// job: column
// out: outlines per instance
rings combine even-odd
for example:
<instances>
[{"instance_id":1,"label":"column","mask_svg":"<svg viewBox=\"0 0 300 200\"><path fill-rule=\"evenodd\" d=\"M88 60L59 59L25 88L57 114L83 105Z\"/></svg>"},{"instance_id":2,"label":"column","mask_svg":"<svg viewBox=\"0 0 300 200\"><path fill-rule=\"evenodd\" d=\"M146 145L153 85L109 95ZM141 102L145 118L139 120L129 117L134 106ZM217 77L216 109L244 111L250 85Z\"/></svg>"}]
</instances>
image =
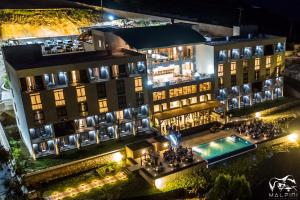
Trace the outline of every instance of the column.
<instances>
[{"instance_id":1,"label":"column","mask_svg":"<svg viewBox=\"0 0 300 200\"><path fill-rule=\"evenodd\" d=\"M100 131L98 130L96 130L96 143L99 144L100 140L100 135L99 137Z\"/></svg>"},{"instance_id":2,"label":"column","mask_svg":"<svg viewBox=\"0 0 300 200\"><path fill-rule=\"evenodd\" d=\"M132 122L132 132L135 137L137 135L136 126L136 120L135 118Z\"/></svg>"},{"instance_id":3,"label":"column","mask_svg":"<svg viewBox=\"0 0 300 200\"><path fill-rule=\"evenodd\" d=\"M274 89L272 89L271 92L271 99L274 100Z\"/></svg>"},{"instance_id":4,"label":"column","mask_svg":"<svg viewBox=\"0 0 300 200\"><path fill-rule=\"evenodd\" d=\"M80 134L77 134L76 137L76 143L77 149L80 149Z\"/></svg>"},{"instance_id":5,"label":"column","mask_svg":"<svg viewBox=\"0 0 300 200\"><path fill-rule=\"evenodd\" d=\"M57 140L58 142L58 139L54 139L54 144L56 155L59 155L59 146Z\"/></svg>"},{"instance_id":6,"label":"column","mask_svg":"<svg viewBox=\"0 0 300 200\"><path fill-rule=\"evenodd\" d=\"M114 125L114 129L115 139L119 140L118 139L120 138L118 127L118 125Z\"/></svg>"},{"instance_id":7,"label":"column","mask_svg":"<svg viewBox=\"0 0 300 200\"><path fill-rule=\"evenodd\" d=\"M250 93L249 98L250 103L249 101L250 105L251 107L253 102L251 101L253 101L252 97L252 93Z\"/></svg>"},{"instance_id":8,"label":"column","mask_svg":"<svg viewBox=\"0 0 300 200\"><path fill-rule=\"evenodd\" d=\"M238 98L238 107L240 110L241 104L241 96L236 97Z\"/></svg>"}]
</instances>

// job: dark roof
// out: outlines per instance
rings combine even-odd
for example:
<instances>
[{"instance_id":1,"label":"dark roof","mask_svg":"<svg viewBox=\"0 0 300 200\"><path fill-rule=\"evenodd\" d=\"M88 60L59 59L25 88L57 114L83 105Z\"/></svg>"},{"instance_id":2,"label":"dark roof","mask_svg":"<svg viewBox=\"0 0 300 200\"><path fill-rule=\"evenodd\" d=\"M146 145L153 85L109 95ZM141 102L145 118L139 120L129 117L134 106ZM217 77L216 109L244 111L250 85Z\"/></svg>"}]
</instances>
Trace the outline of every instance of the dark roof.
<instances>
[{"instance_id":1,"label":"dark roof","mask_svg":"<svg viewBox=\"0 0 300 200\"><path fill-rule=\"evenodd\" d=\"M55 66L80 63L85 62L101 61L106 60L117 58L125 57L129 55L133 56L136 55L143 55L136 52L130 51L118 52L117 56L116 54L109 55L107 51L96 51L84 52L76 53L62 54L47 56L43 56L41 50L41 46L38 44L32 44L28 45L8 46L2 48L3 54L6 61L16 70L28 69L35 68L51 66Z\"/></svg>"},{"instance_id":2,"label":"dark roof","mask_svg":"<svg viewBox=\"0 0 300 200\"><path fill-rule=\"evenodd\" d=\"M137 49L146 49L162 47L181 45L187 44L198 43L202 43L207 40L199 33L191 28L187 26L179 25L175 25L153 26L144 27L128 28L96 28L96 30L107 32L112 32L120 37L127 42L130 47Z\"/></svg>"},{"instance_id":3,"label":"dark roof","mask_svg":"<svg viewBox=\"0 0 300 200\"><path fill-rule=\"evenodd\" d=\"M126 145L129 149L133 150L133 151L142 149L147 148L153 147L152 144L146 141L143 141L139 142L133 143Z\"/></svg>"}]
</instances>

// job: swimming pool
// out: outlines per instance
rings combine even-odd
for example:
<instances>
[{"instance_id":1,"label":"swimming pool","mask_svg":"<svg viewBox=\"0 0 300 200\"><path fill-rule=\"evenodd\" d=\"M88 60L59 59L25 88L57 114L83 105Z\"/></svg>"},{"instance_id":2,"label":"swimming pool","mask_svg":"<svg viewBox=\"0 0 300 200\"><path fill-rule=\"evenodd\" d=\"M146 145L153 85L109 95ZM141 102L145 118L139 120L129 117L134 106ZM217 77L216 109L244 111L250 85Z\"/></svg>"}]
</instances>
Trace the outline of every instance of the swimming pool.
<instances>
[{"instance_id":1,"label":"swimming pool","mask_svg":"<svg viewBox=\"0 0 300 200\"><path fill-rule=\"evenodd\" d=\"M193 152L194 152L204 158L208 163L209 164L221 161L222 160L242 153L256 148L256 145L255 145L248 141L242 138L235 135L233 135L225 138L221 138L211 142L202 144L192 147Z\"/></svg>"}]
</instances>

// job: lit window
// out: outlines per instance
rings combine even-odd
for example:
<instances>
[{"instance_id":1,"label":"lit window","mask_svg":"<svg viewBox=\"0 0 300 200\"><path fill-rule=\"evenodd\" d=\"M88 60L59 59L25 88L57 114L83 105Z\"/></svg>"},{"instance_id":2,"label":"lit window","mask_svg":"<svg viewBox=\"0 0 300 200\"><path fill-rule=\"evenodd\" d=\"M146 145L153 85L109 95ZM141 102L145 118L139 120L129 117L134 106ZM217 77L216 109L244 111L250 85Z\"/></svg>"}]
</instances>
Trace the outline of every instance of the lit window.
<instances>
[{"instance_id":1,"label":"lit window","mask_svg":"<svg viewBox=\"0 0 300 200\"><path fill-rule=\"evenodd\" d=\"M277 62L276 61L277 65L277 66L282 64L282 56L280 55L278 55L276 60Z\"/></svg>"},{"instance_id":2,"label":"lit window","mask_svg":"<svg viewBox=\"0 0 300 200\"><path fill-rule=\"evenodd\" d=\"M168 109L167 107L167 103L163 103L161 104L162 106L162 110L164 111Z\"/></svg>"},{"instance_id":3,"label":"lit window","mask_svg":"<svg viewBox=\"0 0 300 200\"><path fill-rule=\"evenodd\" d=\"M256 58L255 61L255 70L259 70L260 68L260 58Z\"/></svg>"},{"instance_id":4,"label":"lit window","mask_svg":"<svg viewBox=\"0 0 300 200\"><path fill-rule=\"evenodd\" d=\"M160 110L160 105L154 105L153 107L154 113L161 111Z\"/></svg>"},{"instance_id":5,"label":"lit window","mask_svg":"<svg viewBox=\"0 0 300 200\"><path fill-rule=\"evenodd\" d=\"M53 91L54 95L55 101L56 106L61 106L65 105L65 101L64 96L63 89L59 89L61 90L55 90Z\"/></svg>"},{"instance_id":6,"label":"lit window","mask_svg":"<svg viewBox=\"0 0 300 200\"><path fill-rule=\"evenodd\" d=\"M153 101L155 101L165 99L165 91L160 91L156 92L153 92Z\"/></svg>"},{"instance_id":7,"label":"lit window","mask_svg":"<svg viewBox=\"0 0 300 200\"><path fill-rule=\"evenodd\" d=\"M180 106L180 102L178 101L172 101L174 102L170 102L170 109L177 108Z\"/></svg>"},{"instance_id":8,"label":"lit window","mask_svg":"<svg viewBox=\"0 0 300 200\"><path fill-rule=\"evenodd\" d=\"M237 74L236 73L236 62L231 62L231 75Z\"/></svg>"},{"instance_id":9,"label":"lit window","mask_svg":"<svg viewBox=\"0 0 300 200\"><path fill-rule=\"evenodd\" d=\"M270 68L271 66L271 57L269 55L266 59L266 68Z\"/></svg>"},{"instance_id":10,"label":"lit window","mask_svg":"<svg viewBox=\"0 0 300 200\"><path fill-rule=\"evenodd\" d=\"M243 62L243 69L248 68L248 62L249 61L245 60Z\"/></svg>"},{"instance_id":11,"label":"lit window","mask_svg":"<svg viewBox=\"0 0 300 200\"><path fill-rule=\"evenodd\" d=\"M195 85L191 85L189 86L185 86L172 89L169 90L169 97L171 98L184 95L195 93L197 92L197 86Z\"/></svg>"},{"instance_id":12,"label":"lit window","mask_svg":"<svg viewBox=\"0 0 300 200\"><path fill-rule=\"evenodd\" d=\"M203 83L202 83L198 86L200 86L200 92L211 90L211 82L205 82Z\"/></svg>"},{"instance_id":13,"label":"lit window","mask_svg":"<svg viewBox=\"0 0 300 200\"><path fill-rule=\"evenodd\" d=\"M112 67L112 77L114 77L114 78L119 76L119 69L118 65L112 65L111 69Z\"/></svg>"},{"instance_id":14,"label":"lit window","mask_svg":"<svg viewBox=\"0 0 300 200\"><path fill-rule=\"evenodd\" d=\"M223 64L219 64L218 67L218 77L223 76L224 65Z\"/></svg>"},{"instance_id":15,"label":"lit window","mask_svg":"<svg viewBox=\"0 0 300 200\"><path fill-rule=\"evenodd\" d=\"M197 103L197 97L191 97L190 99L189 97L190 103L191 104L193 104Z\"/></svg>"},{"instance_id":16,"label":"lit window","mask_svg":"<svg viewBox=\"0 0 300 200\"><path fill-rule=\"evenodd\" d=\"M123 110L118 111L114 112L116 113L116 119L119 120L123 120L124 119L124 115Z\"/></svg>"},{"instance_id":17,"label":"lit window","mask_svg":"<svg viewBox=\"0 0 300 200\"><path fill-rule=\"evenodd\" d=\"M85 88L84 86L79 86L81 87L76 87L77 99L78 102L82 102L86 101L86 97Z\"/></svg>"},{"instance_id":18,"label":"lit window","mask_svg":"<svg viewBox=\"0 0 300 200\"><path fill-rule=\"evenodd\" d=\"M73 70L72 72L71 70L71 83L74 84L79 82L79 71L77 71Z\"/></svg>"},{"instance_id":19,"label":"lit window","mask_svg":"<svg viewBox=\"0 0 300 200\"><path fill-rule=\"evenodd\" d=\"M181 100L182 106L184 106L188 105L188 103L187 99L183 99Z\"/></svg>"},{"instance_id":20,"label":"lit window","mask_svg":"<svg viewBox=\"0 0 300 200\"><path fill-rule=\"evenodd\" d=\"M40 95L39 93L33 93L35 94L31 94L30 96L32 108L32 110L38 110L42 109L42 104L41 100Z\"/></svg>"},{"instance_id":21,"label":"lit window","mask_svg":"<svg viewBox=\"0 0 300 200\"><path fill-rule=\"evenodd\" d=\"M108 112L108 110L107 99L100 99L102 100L98 100L99 108L99 112L102 113Z\"/></svg>"},{"instance_id":22,"label":"lit window","mask_svg":"<svg viewBox=\"0 0 300 200\"><path fill-rule=\"evenodd\" d=\"M136 78L135 79L135 92L139 92L143 90L142 85L142 78L140 77Z\"/></svg>"}]
</instances>

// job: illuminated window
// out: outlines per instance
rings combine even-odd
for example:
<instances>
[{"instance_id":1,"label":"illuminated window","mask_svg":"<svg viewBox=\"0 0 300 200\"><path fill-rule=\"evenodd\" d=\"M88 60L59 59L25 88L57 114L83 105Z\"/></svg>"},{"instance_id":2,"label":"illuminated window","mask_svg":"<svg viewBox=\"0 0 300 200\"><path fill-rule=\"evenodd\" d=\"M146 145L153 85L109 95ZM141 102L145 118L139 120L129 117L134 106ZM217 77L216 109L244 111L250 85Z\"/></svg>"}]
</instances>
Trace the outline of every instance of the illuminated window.
<instances>
[{"instance_id":1,"label":"illuminated window","mask_svg":"<svg viewBox=\"0 0 300 200\"><path fill-rule=\"evenodd\" d=\"M223 76L223 71L224 73L223 69L224 71L224 64L219 64L218 67L218 77Z\"/></svg>"},{"instance_id":2,"label":"illuminated window","mask_svg":"<svg viewBox=\"0 0 300 200\"><path fill-rule=\"evenodd\" d=\"M160 105L154 105L153 107L154 113L161 111L160 110Z\"/></svg>"},{"instance_id":3,"label":"illuminated window","mask_svg":"<svg viewBox=\"0 0 300 200\"><path fill-rule=\"evenodd\" d=\"M76 87L77 99L78 102L82 102L86 101L86 97L85 88L84 86L78 86L80 87Z\"/></svg>"},{"instance_id":4,"label":"illuminated window","mask_svg":"<svg viewBox=\"0 0 300 200\"><path fill-rule=\"evenodd\" d=\"M180 106L180 101L174 101L170 102L170 109L177 108Z\"/></svg>"},{"instance_id":5,"label":"illuminated window","mask_svg":"<svg viewBox=\"0 0 300 200\"><path fill-rule=\"evenodd\" d=\"M260 58L256 58L255 61L255 70L259 70L260 68Z\"/></svg>"},{"instance_id":6,"label":"illuminated window","mask_svg":"<svg viewBox=\"0 0 300 200\"><path fill-rule=\"evenodd\" d=\"M195 85L188 85L190 86L185 86L172 89L169 90L169 97L171 98L180 96L189 94L196 93L197 91L197 86Z\"/></svg>"},{"instance_id":7,"label":"illuminated window","mask_svg":"<svg viewBox=\"0 0 300 200\"><path fill-rule=\"evenodd\" d=\"M157 92L153 92L153 101L162 100L166 98L165 95L165 91L159 91Z\"/></svg>"},{"instance_id":8,"label":"illuminated window","mask_svg":"<svg viewBox=\"0 0 300 200\"><path fill-rule=\"evenodd\" d=\"M74 70L72 71L71 72L71 83L74 84L79 82L80 81L79 78L79 71Z\"/></svg>"},{"instance_id":9,"label":"illuminated window","mask_svg":"<svg viewBox=\"0 0 300 200\"><path fill-rule=\"evenodd\" d=\"M236 73L236 62L231 62L231 75L237 74Z\"/></svg>"},{"instance_id":10,"label":"illuminated window","mask_svg":"<svg viewBox=\"0 0 300 200\"><path fill-rule=\"evenodd\" d=\"M218 83L219 87L222 86L223 86L224 82L224 81L223 77L218 77Z\"/></svg>"},{"instance_id":11,"label":"illuminated window","mask_svg":"<svg viewBox=\"0 0 300 200\"><path fill-rule=\"evenodd\" d=\"M200 92L202 92L206 91L211 90L211 82L205 82L203 83L202 83L198 86L200 86Z\"/></svg>"},{"instance_id":12,"label":"illuminated window","mask_svg":"<svg viewBox=\"0 0 300 200\"><path fill-rule=\"evenodd\" d=\"M142 78L140 77L136 78L135 79L135 92L139 92L143 90L142 83Z\"/></svg>"},{"instance_id":13,"label":"illuminated window","mask_svg":"<svg viewBox=\"0 0 300 200\"><path fill-rule=\"evenodd\" d=\"M54 95L55 101L56 106L61 106L65 105L65 101L64 96L63 89L59 89L61 90L55 90L53 91Z\"/></svg>"},{"instance_id":14,"label":"illuminated window","mask_svg":"<svg viewBox=\"0 0 300 200\"><path fill-rule=\"evenodd\" d=\"M102 100L98 100L99 108L99 112L102 113L108 112L108 110L107 99L100 99Z\"/></svg>"},{"instance_id":15,"label":"illuminated window","mask_svg":"<svg viewBox=\"0 0 300 200\"><path fill-rule=\"evenodd\" d=\"M282 56L280 55L278 55L276 61L277 66L282 64Z\"/></svg>"},{"instance_id":16,"label":"illuminated window","mask_svg":"<svg viewBox=\"0 0 300 200\"><path fill-rule=\"evenodd\" d=\"M191 97L190 99L189 97L190 104L194 104L197 103L197 97Z\"/></svg>"},{"instance_id":17,"label":"illuminated window","mask_svg":"<svg viewBox=\"0 0 300 200\"><path fill-rule=\"evenodd\" d=\"M243 67L244 71L246 68L248 72L248 62L249 61L245 60L243 62Z\"/></svg>"},{"instance_id":18,"label":"illuminated window","mask_svg":"<svg viewBox=\"0 0 300 200\"><path fill-rule=\"evenodd\" d=\"M162 110L164 111L168 109L167 107L167 103L163 103L161 104L162 106Z\"/></svg>"},{"instance_id":19,"label":"illuminated window","mask_svg":"<svg viewBox=\"0 0 300 200\"><path fill-rule=\"evenodd\" d=\"M32 107L32 110L38 110L42 109L42 104L41 100L40 95L39 93L33 93L35 94L30 94L31 103Z\"/></svg>"},{"instance_id":20,"label":"illuminated window","mask_svg":"<svg viewBox=\"0 0 300 200\"><path fill-rule=\"evenodd\" d=\"M111 70L112 68L112 77L115 78L119 76L119 69L118 65L112 65Z\"/></svg>"},{"instance_id":21,"label":"illuminated window","mask_svg":"<svg viewBox=\"0 0 300 200\"><path fill-rule=\"evenodd\" d=\"M188 100L186 99L182 99L181 102L182 106L184 106L188 105Z\"/></svg>"},{"instance_id":22,"label":"illuminated window","mask_svg":"<svg viewBox=\"0 0 300 200\"><path fill-rule=\"evenodd\" d=\"M270 68L271 66L271 57L269 55L266 59L266 68Z\"/></svg>"},{"instance_id":23,"label":"illuminated window","mask_svg":"<svg viewBox=\"0 0 300 200\"><path fill-rule=\"evenodd\" d=\"M118 111L114 112L116 113L116 119L119 120L123 120L124 119L124 115L123 110Z\"/></svg>"}]
</instances>

